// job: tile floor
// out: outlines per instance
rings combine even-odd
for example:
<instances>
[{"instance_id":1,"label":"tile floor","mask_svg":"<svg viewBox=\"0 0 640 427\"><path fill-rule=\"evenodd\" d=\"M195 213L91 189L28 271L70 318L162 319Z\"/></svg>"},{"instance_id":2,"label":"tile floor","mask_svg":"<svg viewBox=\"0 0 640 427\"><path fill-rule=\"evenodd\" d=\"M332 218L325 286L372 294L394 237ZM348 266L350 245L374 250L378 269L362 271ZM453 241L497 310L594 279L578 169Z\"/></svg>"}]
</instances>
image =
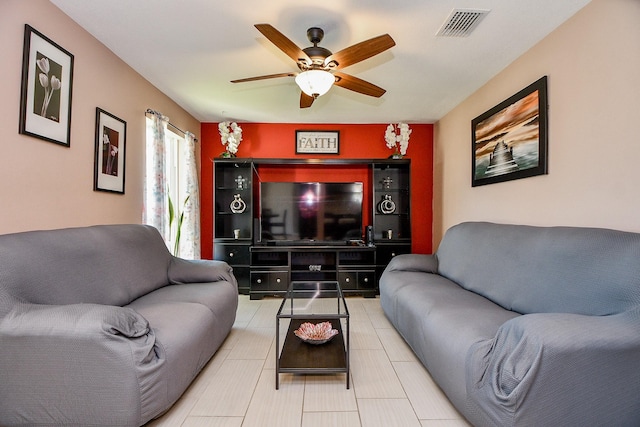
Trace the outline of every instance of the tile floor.
<instances>
[{"instance_id":1,"label":"tile floor","mask_svg":"<svg viewBox=\"0 0 640 427\"><path fill-rule=\"evenodd\" d=\"M280 390L275 391L275 315L282 300L278 298L268 298L253 302L247 296L241 295L235 325L225 342L178 402L162 417L147 424L147 427L166 427L297 426L310 427L315 426L410 427L460 427L469 425L450 403L384 315L378 299L347 297L347 303L350 314L351 340L351 388L346 390L344 374L328 375L304 375L280 374Z\"/></svg>"}]
</instances>

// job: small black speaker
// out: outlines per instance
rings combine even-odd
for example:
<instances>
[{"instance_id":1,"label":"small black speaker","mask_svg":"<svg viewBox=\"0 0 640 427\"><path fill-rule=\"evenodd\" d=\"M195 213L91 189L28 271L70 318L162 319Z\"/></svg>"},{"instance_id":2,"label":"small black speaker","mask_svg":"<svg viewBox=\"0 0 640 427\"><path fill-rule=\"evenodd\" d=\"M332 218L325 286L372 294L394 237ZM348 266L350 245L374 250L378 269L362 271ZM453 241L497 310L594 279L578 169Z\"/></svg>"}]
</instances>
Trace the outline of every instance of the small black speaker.
<instances>
[{"instance_id":1,"label":"small black speaker","mask_svg":"<svg viewBox=\"0 0 640 427\"><path fill-rule=\"evenodd\" d=\"M366 227L365 240L366 244L373 247L374 241L373 227L370 225L369 225Z\"/></svg>"}]
</instances>

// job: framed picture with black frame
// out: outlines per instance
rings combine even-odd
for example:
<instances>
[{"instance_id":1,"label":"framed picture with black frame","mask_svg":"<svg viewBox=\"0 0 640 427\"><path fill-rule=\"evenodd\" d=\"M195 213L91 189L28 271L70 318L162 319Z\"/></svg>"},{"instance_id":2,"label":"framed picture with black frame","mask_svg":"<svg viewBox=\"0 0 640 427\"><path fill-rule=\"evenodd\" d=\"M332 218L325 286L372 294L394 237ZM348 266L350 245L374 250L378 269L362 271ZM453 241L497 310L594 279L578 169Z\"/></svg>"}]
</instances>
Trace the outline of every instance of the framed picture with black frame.
<instances>
[{"instance_id":1,"label":"framed picture with black frame","mask_svg":"<svg viewBox=\"0 0 640 427\"><path fill-rule=\"evenodd\" d=\"M74 56L66 50L27 24L25 24L22 71L21 98L19 132L24 134L69 147L70 143L71 108Z\"/></svg>"},{"instance_id":2,"label":"framed picture with black frame","mask_svg":"<svg viewBox=\"0 0 640 427\"><path fill-rule=\"evenodd\" d=\"M126 142L126 122L107 112L99 108L96 108L95 160L94 165L94 190L124 194L125 190L125 164Z\"/></svg>"},{"instance_id":3,"label":"framed picture with black frame","mask_svg":"<svg viewBox=\"0 0 640 427\"><path fill-rule=\"evenodd\" d=\"M472 120L472 187L547 174L548 126L547 75L538 80L479 116Z\"/></svg>"}]
</instances>

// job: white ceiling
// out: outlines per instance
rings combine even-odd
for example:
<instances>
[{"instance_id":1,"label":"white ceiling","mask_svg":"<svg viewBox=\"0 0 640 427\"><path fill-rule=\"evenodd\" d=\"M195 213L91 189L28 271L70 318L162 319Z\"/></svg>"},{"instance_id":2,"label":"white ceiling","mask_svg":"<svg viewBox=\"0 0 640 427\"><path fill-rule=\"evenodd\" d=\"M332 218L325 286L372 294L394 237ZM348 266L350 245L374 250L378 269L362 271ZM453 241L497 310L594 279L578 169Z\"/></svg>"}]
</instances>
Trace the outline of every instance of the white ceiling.
<instances>
[{"instance_id":1,"label":"white ceiling","mask_svg":"<svg viewBox=\"0 0 640 427\"><path fill-rule=\"evenodd\" d=\"M332 0L321 2L282 0L153 0L50 0L154 85L203 123L229 120L272 123L385 123L403 121L411 123L434 123L589 2L584 0ZM269 23L302 48L310 46L305 30L314 26L324 28L325 36L320 45L334 52L386 32L394 38L397 46L372 58L341 70L386 89L387 93L378 99L335 87L306 109L299 109L299 89L290 77L235 84L229 80L261 75L297 71L295 63L253 27L258 23ZM469 37L446 38L435 35L454 8L491 10Z\"/></svg>"}]
</instances>

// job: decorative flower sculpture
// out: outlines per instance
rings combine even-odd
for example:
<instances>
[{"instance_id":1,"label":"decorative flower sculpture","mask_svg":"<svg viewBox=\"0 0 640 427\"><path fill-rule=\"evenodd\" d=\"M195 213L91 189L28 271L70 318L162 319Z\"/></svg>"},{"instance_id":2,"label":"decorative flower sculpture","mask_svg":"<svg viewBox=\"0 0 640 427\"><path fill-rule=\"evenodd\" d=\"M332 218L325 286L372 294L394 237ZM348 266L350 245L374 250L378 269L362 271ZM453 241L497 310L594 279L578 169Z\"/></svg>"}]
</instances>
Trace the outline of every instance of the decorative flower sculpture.
<instances>
[{"instance_id":1,"label":"decorative flower sculpture","mask_svg":"<svg viewBox=\"0 0 640 427\"><path fill-rule=\"evenodd\" d=\"M227 122L221 122L218 127L221 138L221 142L225 147L226 151L220 156L227 157L234 157L237 152L239 144L242 140L242 130L238 124L234 122Z\"/></svg>"},{"instance_id":2,"label":"decorative flower sculpture","mask_svg":"<svg viewBox=\"0 0 640 427\"><path fill-rule=\"evenodd\" d=\"M339 333L337 329L332 329L332 323L327 321L316 324L308 322L302 323L299 328L294 331L294 334L302 340L311 344L322 344L327 342Z\"/></svg>"},{"instance_id":3,"label":"decorative flower sculpture","mask_svg":"<svg viewBox=\"0 0 640 427\"><path fill-rule=\"evenodd\" d=\"M394 155L391 157L398 158L402 158L406 153L408 147L410 135L412 131L407 123L398 123L397 125L389 124L386 130L385 135L386 146L391 149L394 149Z\"/></svg>"}]
</instances>

